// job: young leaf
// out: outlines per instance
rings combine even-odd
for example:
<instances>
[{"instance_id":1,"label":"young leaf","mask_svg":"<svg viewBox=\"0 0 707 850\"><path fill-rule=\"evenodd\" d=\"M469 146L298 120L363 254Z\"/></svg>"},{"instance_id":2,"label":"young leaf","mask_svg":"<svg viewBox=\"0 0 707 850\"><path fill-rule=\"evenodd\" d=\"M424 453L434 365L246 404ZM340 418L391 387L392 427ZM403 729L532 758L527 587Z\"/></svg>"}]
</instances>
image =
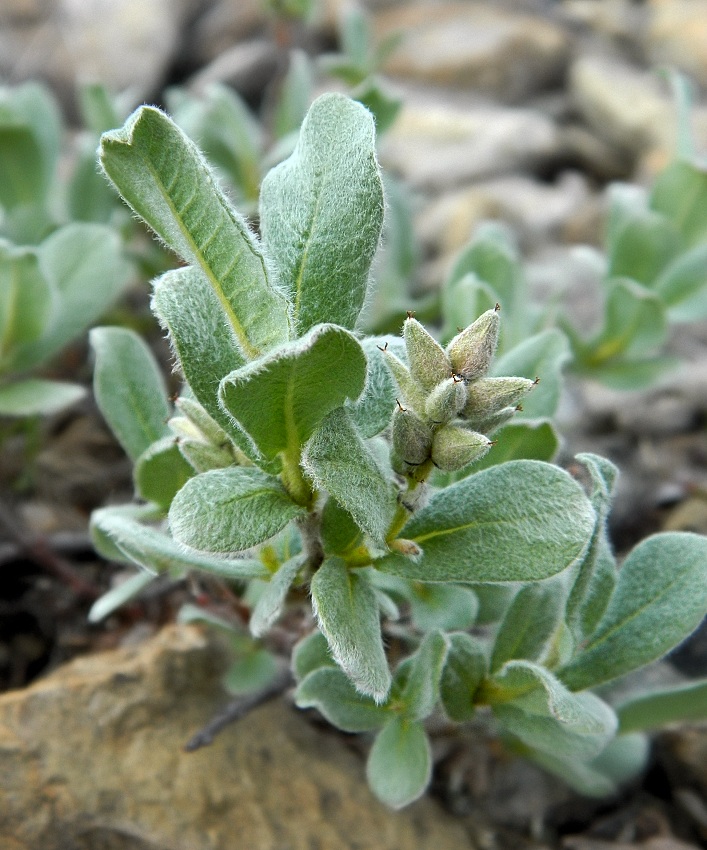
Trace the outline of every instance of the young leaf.
<instances>
[{"instance_id":1,"label":"young leaf","mask_svg":"<svg viewBox=\"0 0 707 850\"><path fill-rule=\"evenodd\" d=\"M252 559L228 559L212 557L197 553L188 553L173 538L153 527L147 526L130 516L121 508L106 508L94 511L91 518L92 534L98 533L108 538L126 558L150 573L155 574L176 568L184 570L197 569L232 580L266 577L269 573L261 561Z\"/></svg>"},{"instance_id":2,"label":"young leaf","mask_svg":"<svg viewBox=\"0 0 707 850\"><path fill-rule=\"evenodd\" d=\"M671 532L652 536L640 543L630 554L620 569L616 589L597 628L579 653L558 674L569 688L579 691L610 680L659 658L686 638L699 624L707 608L707 539L696 534Z\"/></svg>"},{"instance_id":3,"label":"young leaf","mask_svg":"<svg viewBox=\"0 0 707 850\"><path fill-rule=\"evenodd\" d=\"M478 600L474 591L469 588L456 585L428 584L415 583L410 586L410 594L411 614L416 627L424 632L439 629L444 630L469 628L474 624L478 610Z\"/></svg>"},{"instance_id":4,"label":"young leaf","mask_svg":"<svg viewBox=\"0 0 707 850\"><path fill-rule=\"evenodd\" d=\"M616 709L619 720L619 729L622 734L661 727L674 723L695 722L703 721L707 716L707 678L663 690L646 693L632 698L618 705Z\"/></svg>"},{"instance_id":5,"label":"young leaf","mask_svg":"<svg viewBox=\"0 0 707 850\"><path fill-rule=\"evenodd\" d=\"M384 725L390 716L389 710L375 702L371 697L362 695L354 686L349 678L338 667L322 666L314 670L304 677L295 693L295 704L300 708L315 708L331 723L337 728L346 732L364 732L379 728Z\"/></svg>"},{"instance_id":6,"label":"young leaf","mask_svg":"<svg viewBox=\"0 0 707 850\"><path fill-rule=\"evenodd\" d=\"M317 488L324 488L348 511L362 530L369 535L376 544L383 545L396 507L396 499L392 485L382 474L366 445L359 435L348 412L342 407L332 411L323 421L307 443L302 458L302 466Z\"/></svg>"},{"instance_id":7,"label":"young leaf","mask_svg":"<svg viewBox=\"0 0 707 850\"><path fill-rule=\"evenodd\" d=\"M268 458L274 458L282 451L297 449L305 443L326 415L349 399L356 399L363 391L366 374L366 359L359 343L348 331L333 325L321 325L314 328L303 338L279 348L269 355L232 372L223 379L220 389L221 403L234 419L253 439L259 450Z\"/></svg>"},{"instance_id":8,"label":"young leaf","mask_svg":"<svg viewBox=\"0 0 707 850\"><path fill-rule=\"evenodd\" d=\"M85 388L80 385L41 379L27 379L6 384L0 385L0 415L12 417L24 417L38 415L50 415L58 412L74 404L85 396L86 392Z\"/></svg>"},{"instance_id":9,"label":"young leaf","mask_svg":"<svg viewBox=\"0 0 707 850\"><path fill-rule=\"evenodd\" d=\"M320 628L326 637L334 657L359 692L371 696L378 702L382 702L388 693L392 681L382 641L378 603L374 590L365 574L358 570L349 570L340 558L328 558L315 574L310 585L313 605Z\"/></svg>"},{"instance_id":10,"label":"young leaf","mask_svg":"<svg viewBox=\"0 0 707 850\"><path fill-rule=\"evenodd\" d=\"M676 228L665 215L647 209L632 217L617 230L613 246L609 258L608 276L614 278L629 278L645 285L650 286L678 251L680 246L680 237Z\"/></svg>"},{"instance_id":11,"label":"young leaf","mask_svg":"<svg viewBox=\"0 0 707 850\"><path fill-rule=\"evenodd\" d=\"M266 254L275 264L294 308L294 324L298 337L318 323L328 322L353 329L365 301L371 261L378 245L383 221L383 189L375 154L375 130L372 117L365 108L340 94L329 93L321 96L313 103L302 126L297 147L290 158L269 172L262 183L260 201L260 223Z\"/></svg>"},{"instance_id":12,"label":"young leaf","mask_svg":"<svg viewBox=\"0 0 707 850\"><path fill-rule=\"evenodd\" d=\"M665 215L678 229L687 247L692 247L704 242L707 231L707 169L700 164L677 159L658 176L653 186L650 201L651 208Z\"/></svg>"},{"instance_id":13,"label":"young leaf","mask_svg":"<svg viewBox=\"0 0 707 850\"><path fill-rule=\"evenodd\" d=\"M405 717L410 720L423 720L431 714L439 699L440 681L450 643L442 631L433 631L426 635L415 654L409 658L410 666L405 686L400 697L403 704Z\"/></svg>"},{"instance_id":14,"label":"young leaf","mask_svg":"<svg viewBox=\"0 0 707 850\"><path fill-rule=\"evenodd\" d=\"M690 322L707 318L707 244L700 244L691 250L681 254L668 265L655 283L653 289L667 307L669 320L673 322Z\"/></svg>"},{"instance_id":15,"label":"young leaf","mask_svg":"<svg viewBox=\"0 0 707 850\"><path fill-rule=\"evenodd\" d=\"M184 459L174 438L168 435L149 446L134 462L133 477L136 489L141 498L156 503L166 511L175 495L194 473L189 463Z\"/></svg>"},{"instance_id":16,"label":"young leaf","mask_svg":"<svg viewBox=\"0 0 707 850\"><path fill-rule=\"evenodd\" d=\"M102 327L91 330L90 340L95 356L94 381L94 392L99 409L123 448L134 462L155 442L168 434L167 422L170 415L170 406L165 384L155 359L145 342L134 332L126 328L110 327Z\"/></svg>"},{"instance_id":17,"label":"young leaf","mask_svg":"<svg viewBox=\"0 0 707 850\"><path fill-rule=\"evenodd\" d=\"M250 359L286 340L289 334L286 299L270 283L263 258L254 236L219 188L216 180L198 149L167 115L156 108L143 106L129 117L123 128L103 135L99 151L101 165L126 201L181 258L200 267L211 283L229 319L245 356Z\"/></svg>"},{"instance_id":18,"label":"young leaf","mask_svg":"<svg viewBox=\"0 0 707 850\"><path fill-rule=\"evenodd\" d=\"M178 541L196 550L223 553L244 551L272 537L291 520L303 514L303 509L292 501L278 479L257 469L248 467L235 467L208 471L190 479L173 499L169 512L169 522L172 533Z\"/></svg>"},{"instance_id":19,"label":"young leaf","mask_svg":"<svg viewBox=\"0 0 707 850\"><path fill-rule=\"evenodd\" d=\"M88 613L87 618L90 623L97 623L101 621L135 597L147 586L155 580L155 575L148 572L137 572L99 597L93 604Z\"/></svg>"},{"instance_id":20,"label":"young leaf","mask_svg":"<svg viewBox=\"0 0 707 850\"><path fill-rule=\"evenodd\" d=\"M474 697L487 672L487 662L486 655L479 641L467 633L460 632L448 636L449 646L440 683L440 695L445 712L451 720L461 723L471 720L475 714Z\"/></svg>"},{"instance_id":21,"label":"young leaf","mask_svg":"<svg viewBox=\"0 0 707 850\"><path fill-rule=\"evenodd\" d=\"M249 626L251 634L255 637L260 637L267 632L280 615L289 590L304 562L305 558L301 554L292 558L281 566L270 579L254 608L250 617Z\"/></svg>"},{"instance_id":22,"label":"young leaf","mask_svg":"<svg viewBox=\"0 0 707 850\"><path fill-rule=\"evenodd\" d=\"M429 742L422 724L401 718L393 718L378 734L369 755L366 771L369 784L376 797L393 809L400 809L418 799L424 792L430 780L432 768L432 762Z\"/></svg>"},{"instance_id":23,"label":"young leaf","mask_svg":"<svg viewBox=\"0 0 707 850\"><path fill-rule=\"evenodd\" d=\"M422 557L414 561L401 555L391 554L376 562L377 569L416 580L436 582L494 581L533 581L549 577L567 568L582 556L594 528L594 513L581 487L562 469L536 461L512 461L471 476L435 494L426 506L416 513L401 530L400 537L416 542L423 550Z\"/></svg>"},{"instance_id":24,"label":"young leaf","mask_svg":"<svg viewBox=\"0 0 707 850\"><path fill-rule=\"evenodd\" d=\"M554 581L526 585L518 592L508 610L495 638L490 670L496 671L507 661L513 659L527 659L535 661L541 656L548 642L557 628L562 617L565 598L565 589L562 582Z\"/></svg>"}]
</instances>

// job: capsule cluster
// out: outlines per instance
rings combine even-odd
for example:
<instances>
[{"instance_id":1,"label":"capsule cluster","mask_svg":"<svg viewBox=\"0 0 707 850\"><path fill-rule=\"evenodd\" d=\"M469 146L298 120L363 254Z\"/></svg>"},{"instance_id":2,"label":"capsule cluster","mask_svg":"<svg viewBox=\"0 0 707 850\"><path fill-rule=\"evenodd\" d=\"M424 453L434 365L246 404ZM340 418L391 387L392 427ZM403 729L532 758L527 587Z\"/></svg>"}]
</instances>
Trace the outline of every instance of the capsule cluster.
<instances>
[{"instance_id":1,"label":"capsule cluster","mask_svg":"<svg viewBox=\"0 0 707 850\"><path fill-rule=\"evenodd\" d=\"M453 338L445 349L411 316L404 322L404 334L408 365L386 350L387 362L402 394L393 418L393 464L400 473L414 476L415 469L431 461L438 469L451 472L459 470L484 456L493 443L487 436L510 419L517 410L519 402L537 382L521 377L486 377L498 341L499 325L499 307L487 311Z\"/></svg>"}]
</instances>

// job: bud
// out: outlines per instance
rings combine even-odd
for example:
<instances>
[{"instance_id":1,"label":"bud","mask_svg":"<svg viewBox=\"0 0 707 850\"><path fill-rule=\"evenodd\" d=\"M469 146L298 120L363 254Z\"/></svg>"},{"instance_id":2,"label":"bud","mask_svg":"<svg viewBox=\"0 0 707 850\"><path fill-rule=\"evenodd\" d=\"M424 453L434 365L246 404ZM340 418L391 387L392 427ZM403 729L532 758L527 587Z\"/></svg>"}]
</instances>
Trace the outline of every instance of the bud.
<instances>
[{"instance_id":1,"label":"bud","mask_svg":"<svg viewBox=\"0 0 707 850\"><path fill-rule=\"evenodd\" d=\"M393 426L392 430L394 451L405 463L416 466L425 462L430 456L432 441L432 429L416 415L412 410L399 407L395 412L393 419Z\"/></svg>"},{"instance_id":2,"label":"bud","mask_svg":"<svg viewBox=\"0 0 707 850\"><path fill-rule=\"evenodd\" d=\"M463 380L457 377L451 377L436 386L426 400L425 413L429 420L436 424L446 423L454 419L465 406L467 395L467 388Z\"/></svg>"},{"instance_id":3,"label":"bud","mask_svg":"<svg viewBox=\"0 0 707 850\"><path fill-rule=\"evenodd\" d=\"M385 360L401 392L402 398L405 403L422 412L425 407L425 396L421 388L413 378L408 368L395 354L384 350Z\"/></svg>"},{"instance_id":4,"label":"bud","mask_svg":"<svg viewBox=\"0 0 707 850\"><path fill-rule=\"evenodd\" d=\"M508 422L514 416L518 409L517 407L507 407L496 413L486 417L477 419L470 419L466 421L467 426L478 432L489 435Z\"/></svg>"},{"instance_id":5,"label":"bud","mask_svg":"<svg viewBox=\"0 0 707 850\"><path fill-rule=\"evenodd\" d=\"M526 378L518 377L501 377L499 378L484 378L474 382L467 387L467 401L461 413L463 417L472 420L485 419L507 407L513 407L534 387L536 382Z\"/></svg>"},{"instance_id":6,"label":"bud","mask_svg":"<svg viewBox=\"0 0 707 850\"><path fill-rule=\"evenodd\" d=\"M460 375L468 382L484 375L489 367L497 345L500 321L499 316L499 307L484 313L474 322L452 339L447 347L447 351L454 373Z\"/></svg>"},{"instance_id":7,"label":"bud","mask_svg":"<svg viewBox=\"0 0 707 850\"><path fill-rule=\"evenodd\" d=\"M219 445L229 442L229 438L226 433L198 402L188 397L181 396L175 401L175 406L183 416L187 417L196 427L201 433L206 441Z\"/></svg>"},{"instance_id":8,"label":"bud","mask_svg":"<svg viewBox=\"0 0 707 850\"><path fill-rule=\"evenodd\" d=\"M404 337L406 346L408 361L413 378L428 392L451 375L452 367L444 350L440 345L425 329L418 321L409 317L404 324Z\"/></svg>"},{"instance_id":9,"label":"bud","mask_svg":"<svg viewBox=\"0 0 707 850\"><path fill-rule=\"evenodd\" d=\"M200 473L219 468L225 468L233 465L234 458L231 452L226 448L221 448L200 440L186 439L179 439L177 445L180 452L186 461L191 465L195 472Z\"/></svg>"},{"instance_id":10,"label":"bud","mask_svg":"<svg viewBox=\"0 0 707 850\"><path fill-rule=\"evenodd\" d=\"M452 425L445 425L435 433L432 448L432 462L441 470L451 472L458 471L484 456L492 444L483 434Z\"/></svg>"}]
</instances>

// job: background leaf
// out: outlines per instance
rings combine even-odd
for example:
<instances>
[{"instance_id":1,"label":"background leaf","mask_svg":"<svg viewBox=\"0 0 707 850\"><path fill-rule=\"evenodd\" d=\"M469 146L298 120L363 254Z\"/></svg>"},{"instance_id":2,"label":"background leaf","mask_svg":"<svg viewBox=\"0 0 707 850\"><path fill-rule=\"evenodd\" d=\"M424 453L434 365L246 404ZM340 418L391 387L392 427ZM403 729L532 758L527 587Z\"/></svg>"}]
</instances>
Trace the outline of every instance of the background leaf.
<instances>
[{"instance_id":1,"label":"background leaf","mask_svg":"<svg viewBox=\"0 0 707 850\"><path fill-rule=\"evenodd\" d=\"M346 732L364 732L379 728L386 723L390 716L389 709L378 704L370 697L362 695L355 687L350 679L338 667L322 666L307 674L295 692L295 704L300 708L315 708L331 723L337 728Z\"/></svg>"},{"instance_id":2,"label":"background leaf","mask_svg":"<svg viewBox=\"0 0 707 850\"><path fill-rule=\"evenodd\" d=\"M27 379L6 384L0 385L0 415L14 417L23 417L37 415L49 415L59 412L80 400L86 395L86 389L80 385L42 379Z\"/></svg>"},{"instance_id":3,"label":"background leaf","mask_svg":"<svg viewBox=\"0 0 707 850\"><path fill-rule=\"evenodd\" d=\"M366 771L369 784L375 795L384 803L394 809L400 809L417 799L423 794L430 780L432 768L432 762L429 741L421 723L408 721L402 718L393 718L377 736L369 755Z\"/></svg>"}]
</instances>

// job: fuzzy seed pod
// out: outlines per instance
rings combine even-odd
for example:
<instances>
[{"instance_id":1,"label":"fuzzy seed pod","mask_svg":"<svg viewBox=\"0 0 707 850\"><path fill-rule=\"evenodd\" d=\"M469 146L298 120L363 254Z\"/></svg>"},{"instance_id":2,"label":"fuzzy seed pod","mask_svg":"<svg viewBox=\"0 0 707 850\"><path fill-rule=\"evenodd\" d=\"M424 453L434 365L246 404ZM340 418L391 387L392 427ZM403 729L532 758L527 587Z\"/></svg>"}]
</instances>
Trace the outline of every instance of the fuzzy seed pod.
<instances>
[{"instance_id":1,"label":"fuzzy seed pod","mask_svg":"<svg viewBox=\"0 0 707 850\"><path fill-rule=\"evenodd\" d=\"M396 356L392 352L384 351L385 361L389 368L400 390L402 399L406 405L408 405L423 413L425 404L425 395L422 389L419 385L413 378L407 366Z\"/></svg>"},{"instance_id":2,"label":"fuzzy seed pod","mask_svg":"<svg viewBox=\"0 0 707 850\"><path fill-rule=\"evenodd\" d=\"M450 362L444 350L416 319L409 318L405 321L403 332L411 374L426 392L430 392L438 384L450 376L452 369Z\"/></svg>"},{"instance_id":3,"label":"fuzzy seed pod","mask_svg":"<svg viewBox=\"0 0 707 850\"><path fill-rule=\"evenodd\" d=\"M417 465L424 463L429 458L432 444L432 432L429 426L417 416L415 412L410 409L397 408L393 418L393 426L392 430L394 451L406 464Z\"/></svg>"},{"instance_id":4,"label":"fuzzy seed pod","mask_svg":"<svg viewBox=\"0 0 707 850\"><path fill-rule=\"evenodd\" d=\"M499 326L500 322L498 309L491 309L486 311L474 322L452 339L447 347L447 351L454 373L459 375L467 381L471 381L483 376L488 370L498 342Z\"/></svg>"},{"instance_id":5,"label":"fuzzy seed pod","mask_svg":"<svg viewBox=\"0 0 707 850\"><path fill-rule=\"evenodd\" d=\"M177 444L179 450L183 457L198 474L212 469L225 468L233 465L234 459L232 454L225 448L218 447L200 440L180 439Z\"/></svg>"},{"instance_id":6,"label":"fuzzy seed pod","mask_svg":"<svg viewBox=\"0 0 707 850\"><path fill-rule=\"evenodd\" d=\"M485 435L452 425L445 425L435 433L432 448L432 461L440 470L452 472L457 471L484 456L492 444Z\"/></svg>"},{"instance_id":7,"label":"fuzzy seed pod","mask_svg":"<svg viewBox=\"0 0 707 850\"><path fill-rule=\"evenodd\" d=\"M509 406L489 416L477 419L473 419L465 420L465 424L468 428L472 428L476 431L484 434L489 435L508 422L516 413L518 407Z\"/></svg>"},{"instance_id":8,"label":"fuzzy seed pod","mask_svg":"<svg viewBox=\"0 0 707 850\"><path fill-rule=\"evenodd\" d=\"M465 406L467 394L467 388L463 380L455 377L450 377L435 387L427 398L425 408L425 412L428 419L435 424L444 424L454 419Z\"/></svg>"},{"instance_id":9,"label":"fuzzy seed pod","mask_svg":"<svg viewBox=\"0 0 707 850\"><path fill-rule=\"evenodd\" d=\"M487 418L507 407L513 407L532 389L536 382L526 378L518 377L502 377L498 378L483 378L467 386L467 401L461 413L464 418L478 420Z\"/></svg>"}]
</instances>

